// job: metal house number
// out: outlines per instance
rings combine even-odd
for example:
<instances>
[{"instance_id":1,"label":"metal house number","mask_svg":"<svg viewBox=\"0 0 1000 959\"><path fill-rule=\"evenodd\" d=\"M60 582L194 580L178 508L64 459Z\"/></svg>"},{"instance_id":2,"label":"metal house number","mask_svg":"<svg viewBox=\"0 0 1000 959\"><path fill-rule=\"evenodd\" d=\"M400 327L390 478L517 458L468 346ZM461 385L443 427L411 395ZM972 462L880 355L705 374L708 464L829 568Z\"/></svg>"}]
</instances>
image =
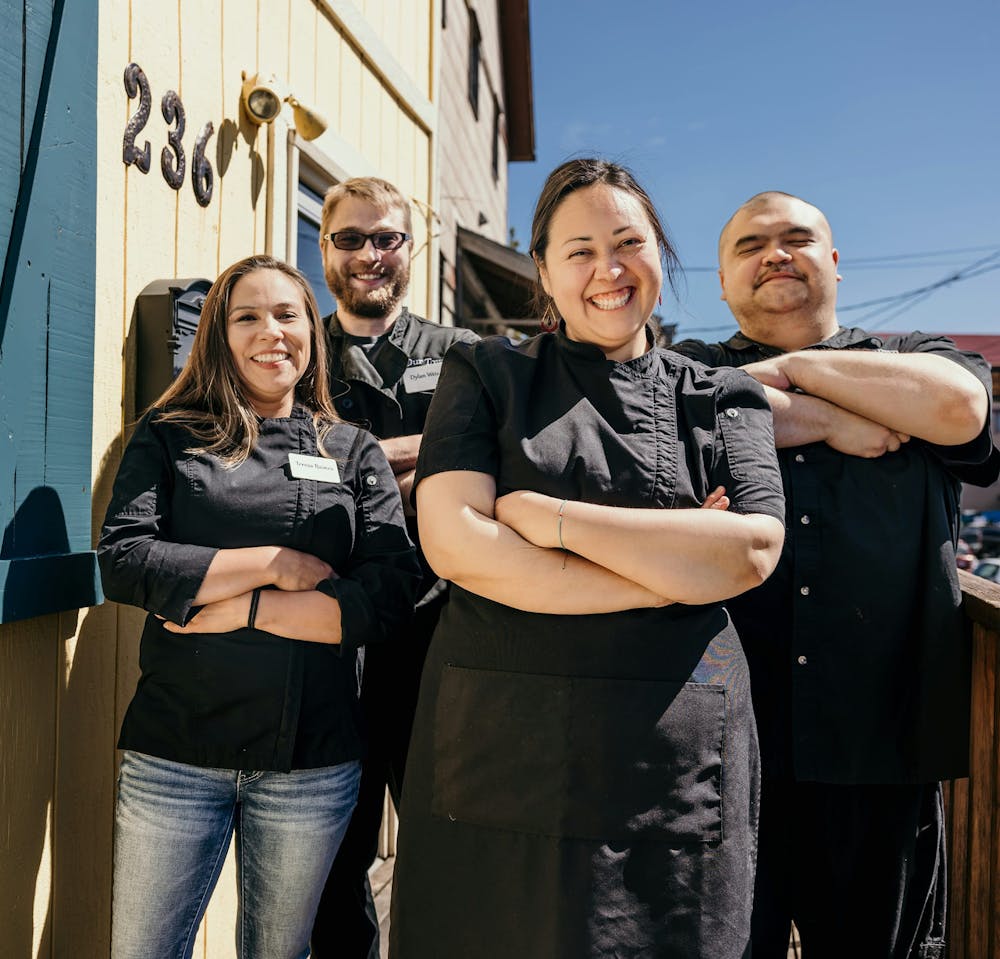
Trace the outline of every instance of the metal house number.
<instances>
[{"instance_id":1,"label":"metal house number","mask_svg":"<svg viewBox=\"0 0 1000 959\"><path fill-rule=\"evenodd\" d=\"M141 67L133 62L126 67L124 73L124 87L129 100L139 98L139 106L127 123L123 138L123 162L126 166L135 165L140 172L146 174L150 171L151 149L148 139L141 148L136 147L136 139L149 121L151 106L151 92L149 82ZM161 98L161 110L164 120L173 127L167 133L168 144L161 151L161 172L168 185L175 190L181 190L186 172L187 160L182 141L185 131L186 119L184 107L178 94L169 89ZM213 123L208 121L197 136L191 163L191 183L196 200L200 206L207 207L211 200L214 182L214 171L205 154L208 141L214 133Z\"/></svg>"}]
</instances>

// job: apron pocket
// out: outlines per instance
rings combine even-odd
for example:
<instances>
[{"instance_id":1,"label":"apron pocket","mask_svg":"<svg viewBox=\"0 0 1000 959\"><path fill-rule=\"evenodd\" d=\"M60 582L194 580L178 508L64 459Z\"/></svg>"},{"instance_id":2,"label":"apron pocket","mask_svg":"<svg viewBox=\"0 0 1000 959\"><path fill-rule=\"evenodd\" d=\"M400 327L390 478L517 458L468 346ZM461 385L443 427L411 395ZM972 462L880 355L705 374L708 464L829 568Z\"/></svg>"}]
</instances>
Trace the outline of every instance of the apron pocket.
<instances>
[{"instance_id":1,"label":"apron pocket","mask_svg":"<svg viewBox=\"0 0 1000 959\"><path fill-rule=\"evenodd\" d=\"M527 833L605 841L643 839L680 844L722 839L722 779L726 694L722 685L527 674L447 665L443 668L435 719L432 811L437 817Z\"/></svg>"}]
</instances>

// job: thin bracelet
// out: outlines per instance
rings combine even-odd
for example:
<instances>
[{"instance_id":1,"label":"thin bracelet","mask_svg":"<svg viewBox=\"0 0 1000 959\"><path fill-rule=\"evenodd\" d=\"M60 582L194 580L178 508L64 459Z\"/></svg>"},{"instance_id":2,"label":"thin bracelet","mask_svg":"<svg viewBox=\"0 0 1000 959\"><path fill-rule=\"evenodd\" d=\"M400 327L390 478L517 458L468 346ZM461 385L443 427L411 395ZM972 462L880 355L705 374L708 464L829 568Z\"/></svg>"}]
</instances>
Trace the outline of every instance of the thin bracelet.
<instances>
[{"instance_id":1,"label":"thin bracelet","mask_svg":"<svg viewBox=\"0 0 1000 959\"><path fill-rule=\"evenodd\" d=\"M558 523L557 530L559 545L563 552L563 561L562 568L565 569L567 559L566 555L567 551L563 541L562 532L564 509L567 503L567 499L564 499L559 506L558 515Z\"/></svg>"},{"instance_id":2,"label":"thin bracelet","mask_svg":"<svg viewBox=\"0 0 1000 959\"><path fill-rule=\"evenodd\" d=\"M262 587L258 587L252 591L247 624L247 629L254 629Z\"/></svg>"}]
</instances>

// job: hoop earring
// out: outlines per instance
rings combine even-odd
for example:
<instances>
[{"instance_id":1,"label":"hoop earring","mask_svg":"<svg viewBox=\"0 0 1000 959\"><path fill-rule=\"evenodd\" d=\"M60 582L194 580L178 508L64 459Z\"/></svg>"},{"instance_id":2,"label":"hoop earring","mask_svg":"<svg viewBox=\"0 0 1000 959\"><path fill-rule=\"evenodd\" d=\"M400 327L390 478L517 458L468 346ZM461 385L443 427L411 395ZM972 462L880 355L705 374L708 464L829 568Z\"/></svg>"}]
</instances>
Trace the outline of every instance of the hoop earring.
<instances>
[{"instance_id":1,"label":"hoop earring","mask_svg":"<svg viewBox=\"0 0 1000 959\"><path fill-rule=\"evenodd\" d=\"M543 332L550 333L558 329L559 321L554 309L551 298L547 303L540 319L540 327Z\"/></svg>"}]
</instances>

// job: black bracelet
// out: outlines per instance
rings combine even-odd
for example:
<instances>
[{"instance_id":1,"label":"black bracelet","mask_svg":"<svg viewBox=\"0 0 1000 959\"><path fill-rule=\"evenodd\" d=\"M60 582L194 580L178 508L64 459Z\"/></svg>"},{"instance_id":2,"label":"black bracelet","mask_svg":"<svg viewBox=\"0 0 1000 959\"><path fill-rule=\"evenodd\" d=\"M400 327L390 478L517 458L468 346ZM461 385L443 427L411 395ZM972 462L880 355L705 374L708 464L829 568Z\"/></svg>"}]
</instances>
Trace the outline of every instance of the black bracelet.
<instances>
[{"instance_id":1,"label":"black bracelet","mask_svg":"<svg viewBox=\"0 0 1000 959\"><path fill-rule=\"evenodd\" d=\"M247 625L247 629L254 629L262 587L259 587L252 590Z\"/></svg>"}]
</instances>

